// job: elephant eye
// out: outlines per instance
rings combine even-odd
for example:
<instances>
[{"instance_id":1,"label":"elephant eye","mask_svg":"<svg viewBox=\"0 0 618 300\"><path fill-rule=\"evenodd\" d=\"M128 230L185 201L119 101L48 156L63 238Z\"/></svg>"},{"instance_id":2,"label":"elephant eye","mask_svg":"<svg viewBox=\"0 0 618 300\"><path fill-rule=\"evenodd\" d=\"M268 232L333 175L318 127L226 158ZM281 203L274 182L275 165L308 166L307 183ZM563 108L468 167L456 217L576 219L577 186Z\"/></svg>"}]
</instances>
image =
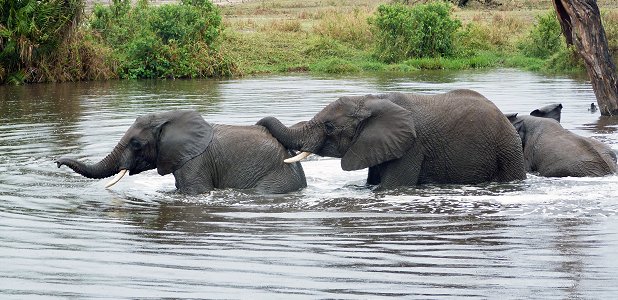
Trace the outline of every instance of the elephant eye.
<instances>
[{"instance_id":1,"label":"elephant eye","mask_svg":"<svg viewBox=\"0 0 618 300\"><path fill-rule=\"evenodd\" d=\"M325 122L325 130L326 134L331 134L335 131L335 127L333 123L331 122Z\"/></svg>"},{"instance_id":2,"label":"elephant eye","mask_svg":"<svg viewBox=\"0 0 618 300\"><path fill-rule=\"evenodd\" d=\"M143 147L141 143L138 140L134 139L130 141L130 147L134 150L139 150Z\"/></svg>"}]
</instances>

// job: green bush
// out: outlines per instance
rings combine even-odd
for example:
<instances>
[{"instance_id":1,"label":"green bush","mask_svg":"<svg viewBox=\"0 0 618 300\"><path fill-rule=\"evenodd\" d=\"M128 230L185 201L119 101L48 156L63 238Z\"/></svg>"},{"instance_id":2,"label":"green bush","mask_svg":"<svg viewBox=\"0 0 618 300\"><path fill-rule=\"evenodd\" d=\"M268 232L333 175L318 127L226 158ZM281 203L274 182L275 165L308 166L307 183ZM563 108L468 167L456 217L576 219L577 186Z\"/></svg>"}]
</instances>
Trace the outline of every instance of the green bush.
<instances>
[{"instance_id":1,"label":"green bush","mask_svg":"<svg viewBox=\"0 0 618 300\"><path fill-rule=\"evenodd\" d=\"M461 21L451 18L451 5L444 2L434 2L426 4L422 4L411 7L401 4L383 4L379 6L375 15L369 19L376 41L376 57L385 62L396 62L411 58L450 56L454 54L453 40L456 32L461 26Z\"/></svg>"},{"instance_id":2,"label":"green bush","mask_svg":"<svg viewBox=\"0 0 618 300\"><path fill-rule=\"evenodd\" d=\"M150 6L146 0L141 0L133 7L130 0L114 0L110 6L95 5L90 25L94 32L101 37L101 42L113 49L115 59L119 64L120 78L166 78L228 76L235 72L236 66L218 53L216 43L221 30L221 17L217 8L208 0L183 0L178 4L168 4L157 6Z\"/></svg>"},{"instance_id":3,"label":"green bush","mask_svg":"<svg viewBox=\"0 0 618 300\"><path fill-rule=\"evenodd\" d=\"M536 17L536 22L527 36L518 45L519 50L526 56L544 59L548 58L554 54L564 50L566 45L563 39L560 25L554 12L552 11Z\"/></svg>"},{"instance_id":4,"label":"green bush","mask_svg":"<svg viewBox=\"0 0 618 300\"><path fill-rule=\"evenodd\" d=\"M310 66L310 70L314 72L323 73L335 74L350 73L354 73L362 71L359 67L346 60L338 58L327 58L329 59L322 60Z\"/></svg>"},{"instance_id":5,"label":"green bush","mask_svg":"<svg viewBox=\"0 0 618 300\"><path fill-rule=\"evenodd\" d=\"M563 47L556 53L552 55L545 61L544 70L554 73L579 73L585 70L585 66L583 60L579 54L576 50L574 46L568 47Z\"/></svg>"},{"instance_id":6,"label":"green bush","mask_svg":"<svg viewBox=\"0 0 618 300\"><path fill-rule=\"evenodd\" d=\"M334 39L327 37L319 37L308 40L307 45L303 50L303 54L308 57L319 58L327 58L331 57L342 58L348 58L352 55L351 53L352 51L345 45Z\"/></svg>"},{"instance_id":7,"label":"green bush","mask_svg":"<svg viewBox=\"0 0 618 300\"><path fill-rule=\"evenodd\" d=\"M19 1L0 1L0 82L21 83L25 81L42 81L47 80L40 67L45 62L54 59L55 52L63 42L77 26L83 10L83 0L75 0L41 1L33 0L23 0Z\"/></svg>"}]
</instances>

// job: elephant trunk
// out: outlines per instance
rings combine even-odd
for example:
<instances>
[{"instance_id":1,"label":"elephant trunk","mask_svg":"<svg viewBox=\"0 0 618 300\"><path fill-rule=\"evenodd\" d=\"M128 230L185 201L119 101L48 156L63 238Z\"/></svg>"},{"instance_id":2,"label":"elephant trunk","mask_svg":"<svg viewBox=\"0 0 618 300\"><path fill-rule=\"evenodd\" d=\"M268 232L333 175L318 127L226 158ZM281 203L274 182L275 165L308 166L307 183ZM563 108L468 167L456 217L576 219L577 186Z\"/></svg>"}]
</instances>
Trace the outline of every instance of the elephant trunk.
<instances>
[{"instance_id":1,"label":"elephant trunk","mask_svg":"<svg viewBox=\"0 0 618 300\"><path fill-rule=\"evenodd\" d=\"M291 127L284 126L276 117L264 117L256 124L266 127L275 138L285 147L289 149L315 153L322 147L323 137L320 133L323 131L318 130L316 123L310 121L297 124Z\"/></svg>"},{"instance_id":2,"label":"elephant trunk","mask_svg":"<svg viewBox=\"0 0 618 300\"><path fill-rule=\"evenodd\" d=\"M87 178L98 179L109 177L117 174L120 170L120 165L119 163L121 155L123 152L124 147L119 144L114 149L112 152L99 162L94 164L86 164L71 158L61 158L56 161L58 167L65 165L81 175L87 177Z\"/></svg>"}]
</instances>

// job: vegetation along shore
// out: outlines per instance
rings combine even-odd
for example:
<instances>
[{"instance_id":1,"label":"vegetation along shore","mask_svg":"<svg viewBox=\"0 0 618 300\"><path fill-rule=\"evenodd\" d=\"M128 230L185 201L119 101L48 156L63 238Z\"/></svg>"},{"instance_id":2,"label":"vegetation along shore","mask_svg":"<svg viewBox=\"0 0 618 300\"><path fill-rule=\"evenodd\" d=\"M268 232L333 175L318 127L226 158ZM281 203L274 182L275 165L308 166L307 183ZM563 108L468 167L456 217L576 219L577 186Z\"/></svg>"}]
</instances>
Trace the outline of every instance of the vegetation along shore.
<instances>
[{"instance_id":1,"label":"vegetation along shore","mask_svg":"<svg viewBox=\"0 0 618 300\"><path fill-rule=\"evenodd\" d=\"M548 73L580 73L586 72L576 52L566 46L551 0L508 0L444 1L298 0L246 0L224 1L194 0L166 1L126 0L93 1L75 0L53 1L24 0L20 1L3 1L0 8L0 83L9 84L109 79L226 77L268 73L304 72L338 74L382 72L413 72L429 69L458 69L512 67ZM613 59L618 56L618 2L611 0L597 0Z\"/></svg>"}]
</instances>

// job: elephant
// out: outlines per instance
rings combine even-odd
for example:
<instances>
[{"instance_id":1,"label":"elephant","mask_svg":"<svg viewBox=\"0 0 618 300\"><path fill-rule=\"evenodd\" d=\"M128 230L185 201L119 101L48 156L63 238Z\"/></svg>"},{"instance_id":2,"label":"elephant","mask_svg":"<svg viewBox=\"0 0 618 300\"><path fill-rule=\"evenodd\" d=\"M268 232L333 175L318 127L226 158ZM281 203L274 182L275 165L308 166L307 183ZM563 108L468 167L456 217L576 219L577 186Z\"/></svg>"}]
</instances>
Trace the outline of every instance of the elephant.
<instances>
[{"instance_id":1,"label":"elephant","mask_svg":"<svg viewBox=\"0 0 618 300\"><path fill-rule=\"evenodd\" d=\"M529 116L520 116L516 113L505 114L520 135L524 155L525 165L527 172L535 172L544 177L593 177L609 175L616 172L616 154L610 147L597 140L575 134L561 126L560 121L562 104L551 104L532 111Z\"/></svg>"},{"instance_id":2,"label":"elephant","mask_svg":"<svg viewBox=\"0 0 618 300\"><path fill-rule=\"evenodd\" d=\"M295 162L313 153L323 156L339 158L342 169L348 171L368 168L367 184L375 186L376 190L430 183L474 184L492 181L505 182L526 179L520 140L516 132L505 116L493 103L477 92L465 88L435 95L407 94L397 92L384 94L359 96L344 96L329 104L310 120L301 122L289 128L274 117L264 117L256 124L264 126L287 148L303 152L287 162Z\"/></svg>"},{"instance_id":3,"label":"elephant","mask_svg":"<svg viewBox=\"0 0 618 300\"><path fill-rule=\"evenodd\" d=\"M207 123L198 112L191 110L177 110L139 116L111 152L99 162L94 164L85 164L74 159L63 157L56 161L58 167L65 165L83 176L98 179L117 175L106 187L113 185L128 171L132 175L156 168L159 175L173 174L175 178L175 186L180 193L189 194L201 194L218 188L254 189L259 192L268 193L285 193L295 191L306 187L306 178L300 163L287 164L282 161L295 153L285 148L262 126L239 126Z\"/></svg>"}]
</instances>

